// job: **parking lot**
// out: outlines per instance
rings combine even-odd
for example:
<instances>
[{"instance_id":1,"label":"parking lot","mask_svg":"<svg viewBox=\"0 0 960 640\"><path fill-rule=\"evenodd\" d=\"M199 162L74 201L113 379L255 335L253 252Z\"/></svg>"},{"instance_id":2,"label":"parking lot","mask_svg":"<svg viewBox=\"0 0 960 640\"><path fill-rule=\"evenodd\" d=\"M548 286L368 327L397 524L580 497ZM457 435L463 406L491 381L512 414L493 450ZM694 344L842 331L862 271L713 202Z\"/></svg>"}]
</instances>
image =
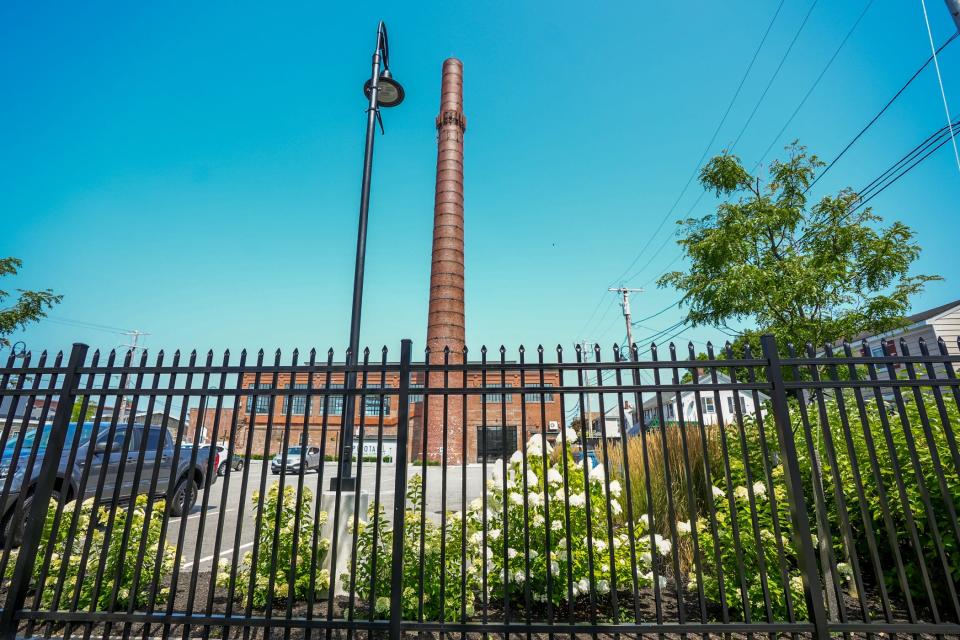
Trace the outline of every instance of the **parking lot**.
<instances>
[{"instance_id":1,"label":"parking lot","mask_svg":"<svg viewBox=\"0 0 960 640\"><path fill-rule=\"evenodd\" d=\"M256 518L253 497L262 488L268 489L282 478L270 472L269 463L253 460L241 471L231 471L229 476L220 477L210 489L198 495L196 504L186 518L180 563L180 572L209 571L221 559L231 561L236 549L241 556L253 547ZM428 515L438 519L443 510L461 510L464 503L462 489L463 467L451 465L446 472L447 490L443 499L443 468L426 466L425 492ZM361 491L369 492L369 504L373 506L376 495L389 517L393 508L396 465L383 463L380 467L380 481L377 485L377 463L364 463L359 472ZM314 513L319 495L328 491L330 480L337 472L336 462L325 462L322 474L313 472L303 475L303 486L311 493L310 514ZM477 463L466 466L466 503L481 495L483 468ZM181 518L170 518L167 529L167 539L172 545L178 543ZM298 487L299 478L295 475L284 475L284 486ZM407 477L423 472L423 467L410 465ZM494 464L487 464L488 476L494 472Z\"/></svg>"}]
</instances>

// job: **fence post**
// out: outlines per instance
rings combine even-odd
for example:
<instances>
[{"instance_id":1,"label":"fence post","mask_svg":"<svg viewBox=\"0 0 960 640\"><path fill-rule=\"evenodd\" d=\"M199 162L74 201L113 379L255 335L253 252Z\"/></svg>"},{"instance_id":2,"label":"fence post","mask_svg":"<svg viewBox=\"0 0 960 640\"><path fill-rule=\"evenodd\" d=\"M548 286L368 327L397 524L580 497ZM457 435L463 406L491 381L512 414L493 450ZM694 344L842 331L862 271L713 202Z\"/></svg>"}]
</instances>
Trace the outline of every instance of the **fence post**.
<instances>
[{"instance_id":1,"label":"fence post","mask_svg":"<svg viewBox=\"0 0 960 640\"><path fill-rule=\"evenodd\" d=\"M775 337L765 333L761 338L762 352L766 360L767 380L772 384L771 393L773 416L783 459L790 508L793 524L794 542L798 551L799 567L809 600L809 606L815 628L813 636L819 640L829 640L828 624L817 563L813 546L809 518L804 497L802 479L794 437L789 417L787 398L782 372L782 368Z\"/></svg>"},{"instance_id":2,"label":"fence post","mask_svg":"<svg viewBox=\"0 0 960 640\"><path fill-rule=\"evenodd\" d=\"M80 381L79 369L85 361L88 348L86 344L74 343L68 361L58 395L58 403L37 481L33 494L34 498L26 520L22 544L19 550L12 578L3 610L0 614L0 638L15 638L18 621L14 615L23 608L37 556L40 540L54 486L57 472Z\"/></svg>"},{"instance_id":3,"label":"fence post","mask_svg":"<svg viewBox=\"0 0 960 640\"><path fill-rule=\"evenodd\" d=\"M395 473L391 578L390 614L389 635L391 640L399 640L401 633L402 609L402 583L403 569L405 500L407 476L409 400L412 345L410 338L401 341L401 352L398 409L397 442Z\"/></svg>"}]
</instances>

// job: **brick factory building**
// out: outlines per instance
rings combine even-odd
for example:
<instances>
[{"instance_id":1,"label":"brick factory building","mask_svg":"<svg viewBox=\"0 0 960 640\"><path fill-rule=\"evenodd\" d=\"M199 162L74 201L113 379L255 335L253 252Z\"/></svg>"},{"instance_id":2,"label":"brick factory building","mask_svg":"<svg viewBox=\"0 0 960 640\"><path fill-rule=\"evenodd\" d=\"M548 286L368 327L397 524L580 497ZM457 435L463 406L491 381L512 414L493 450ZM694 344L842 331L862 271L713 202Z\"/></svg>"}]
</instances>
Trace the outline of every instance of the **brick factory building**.
<instances>
[{"instance_id":1,"label":"brick factory building","mask_svg":"<svg viewBox=\"0 0 960 640\"><path fill-rule=\"evenodd\" d=\"M309 444L322 447L327 455L337 453L344 402L342 395L318 396L279 396L268 395L273 384L260 381L259 386L262 395L242 397L238 411L234 451L246 452L249 439L252 453L259 456L276 454L281 449L289 409L289 445L298 445L305 429ZM559 371L544 371L544 393L512 393L468 396L466 402L466 423L467 463L480 461L484 453L483 425L486 425L486 457L491 460L517 450L525 429L527 438L546 429L550 441L554 441L562 421L560 397L549 390L559 382ZM364 455L376 455L375 443L381 430L381 399L376 390L382 388L380 374L368 376L365 387L377 394L365 396L363 404ZM390 447L395 445L397 429L399 374L389 373L384 376L382 435L385 443L383 455L391 455ZM425 445L429 458L436 459L442 455L443 424L442 415L438 432L427 431L427 438L410 438L410 459L420 459ZM448 421L448 463L461 462L463 440L450 437L463 421L463 405L458 403L460 415L456 425ZM414 395L410 407L411 433L423 432L425 408L423 396ZM217 441L223 441L229 432L231 422L224 408L219 421ZM504 387L521 387L520 372L506 370ZM213 436L214 409L208 409L205 416L205 432L208 443ZM527 373L524 377L524 387L537 386L540 373ZM468 388L482 388L481 374L470 374L467 383ZM278 374L277 386L281 389L290 389L290 374ZM343 388L343 375L332 374L330 389ZM487 386L501 387L500 375L488 374ZM326 374L316 374L313 388L324 388ZM195 430L199 414L195 408L191 413L190 434ZM296 377L293 383L302 388L307 388L307 376ZM242 381L245 388L252 389L255 381L252 374ZM360 402L354 424L360 424ZM357 428L354 439L359 447L360 432ZM461 447L461 451L452 451L453 442ZM414 381L414 386L423 387L420 382ZM270 444L267 449L268 432Z\"/></svg>"}]
</instances>

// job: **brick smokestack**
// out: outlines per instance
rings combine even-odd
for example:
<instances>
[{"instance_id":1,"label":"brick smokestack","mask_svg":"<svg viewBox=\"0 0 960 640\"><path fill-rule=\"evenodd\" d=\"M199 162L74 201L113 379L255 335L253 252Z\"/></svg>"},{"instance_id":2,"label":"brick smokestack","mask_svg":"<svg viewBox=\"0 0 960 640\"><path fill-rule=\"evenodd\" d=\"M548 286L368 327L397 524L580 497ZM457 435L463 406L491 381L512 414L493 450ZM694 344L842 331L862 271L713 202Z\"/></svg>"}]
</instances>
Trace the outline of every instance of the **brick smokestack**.
<instances>
[{"instance_id":1,"label":"brick smokestack","mask_svg":"<svg viewBox=\"0 0 960 640\"><path fill-rule=\"evenodd\" d=\"M465 340L464 278L464 153L463 138L466 127L462 91L463 65L458 59L450 58L443 62L440 112L436 119L438 150L435 193L433 240L427 342L432 363L444 363L444 348L450 348L450 363L462 363ZM441 447L448 462L461 462L464 452L463 398L450 396L445 412L442 395L427 399L426 415L427 457L440 460ZM447 383L452 387L462 387L462 375L451 373ZM428 384L432 387L443 386L443 375L433 375ZM423 441L415 443L414 457L422 457ZM467 450L468 457L476 455L472 447Z\"/></svg>"}]
</instances>

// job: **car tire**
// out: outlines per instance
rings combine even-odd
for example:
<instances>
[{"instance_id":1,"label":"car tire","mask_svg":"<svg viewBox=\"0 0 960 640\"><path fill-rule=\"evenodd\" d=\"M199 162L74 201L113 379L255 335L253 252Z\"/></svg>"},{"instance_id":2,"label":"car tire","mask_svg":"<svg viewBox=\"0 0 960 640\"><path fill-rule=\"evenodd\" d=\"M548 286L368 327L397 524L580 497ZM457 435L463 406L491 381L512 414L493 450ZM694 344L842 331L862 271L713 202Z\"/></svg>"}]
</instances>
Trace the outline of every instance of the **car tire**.
<instances>
[{"instance_id":1,"label":"car tire","mask_svg":"<svg viewBox=\"0 0 960 640\"><path fill-rule=\"evenodd\" d=\"M21 516L18 522L14 522L15 510L15 505L6 515L3 520L1 538L3 547L12 549L20 547L23 540L23 536L27 518L34 501L34 496L32 493L25 497L21 510ZM54 502L60 502L60 495L58 491L53 491L50 499Z\"/></svg>"},{"instance_id":2,"label":"car tire","mask_svg":"<svg viewBox=\"0 0 960 640\"><path fill-rule=\"evenodd\" d=\"M240 460L235 463L233 467L234 471L242 471L244 466L244 461Z\"/></svg>"},{"instance_id":3,"label":"car tire","mask_svg":"<svg viewBox=\"0 0 960 640\"><path fill-rule=\"evenodd\" d=\"M181 517L188 513L196 503L197 494L199 489L196 484L192 479L185 477L178 482L174 491L170 508L170 514L176 517Z\"/></svg>"}]
</instances>

